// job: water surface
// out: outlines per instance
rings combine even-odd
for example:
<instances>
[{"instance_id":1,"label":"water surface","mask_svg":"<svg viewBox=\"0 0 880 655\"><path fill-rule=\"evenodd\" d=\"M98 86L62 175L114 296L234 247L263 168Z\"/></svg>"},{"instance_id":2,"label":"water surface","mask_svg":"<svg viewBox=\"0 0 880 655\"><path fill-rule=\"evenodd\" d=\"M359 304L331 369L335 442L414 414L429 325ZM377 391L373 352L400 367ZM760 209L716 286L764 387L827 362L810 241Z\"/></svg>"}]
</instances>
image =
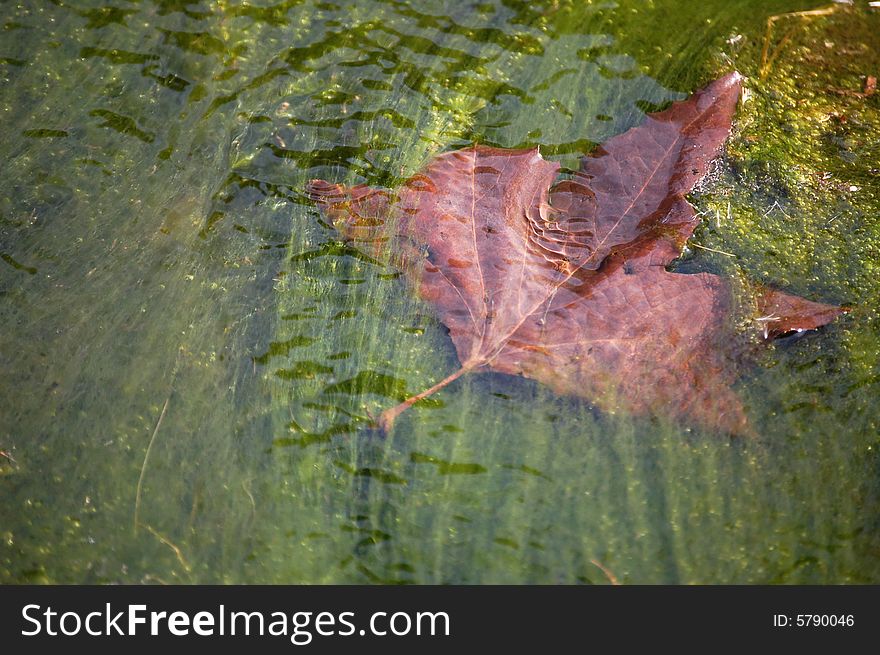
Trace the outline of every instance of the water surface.
<instances>
[{"instance_id":1,"label":"water surface","mask_svg":"<svg viewBox=\"0 0 880 655\"><path fill-rule=\"evenodd\" d=\"M403 2L45 0L6 6L0 35L3 190L0 215L0 582L213 582L608 583L603 567L624 583L835 583L880 581L880 408L880 322L878 97L858 98L861 76L877 73L879 15L861 4L818 17L778 19L763 79L761 54L768 16L816 7L797 1ZM741 372L740 392L759 437L747 442L649 418L604 413L521 378L469 375L404 416L386 440L367 429L371 416L456 370L455 352L443 328L390 267L377 264L340 241L302 192L311 177L395 187L436 153L477 142L507 147L540 145L543 155L574 167L578 155L734 66L749 76L749 93L727 156L694 201L707 220L693 241L736 257L692 247L679 270L706 270L771 283L820 301L853 303L856 311L823 331L776 345Z\"/></svg>"}]
</instances>

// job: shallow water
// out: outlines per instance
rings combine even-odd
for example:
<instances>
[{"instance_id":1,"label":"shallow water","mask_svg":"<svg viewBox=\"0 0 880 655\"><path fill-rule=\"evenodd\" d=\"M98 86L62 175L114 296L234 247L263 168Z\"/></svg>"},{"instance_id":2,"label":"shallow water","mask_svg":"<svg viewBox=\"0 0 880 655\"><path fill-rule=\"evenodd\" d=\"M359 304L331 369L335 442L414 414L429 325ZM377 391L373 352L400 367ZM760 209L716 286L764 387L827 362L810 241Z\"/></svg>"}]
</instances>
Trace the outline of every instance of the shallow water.
<instances>
[{"instance_id":1,"label":"shallow water","mask_svg":"<svg viewBox=\"0 0 880 655\"><path fill-rule=\"evenodd\" d=\"M843 7L825 16L779 18L770 43L786 39L760 77L767 17L817 6L795 1L398 2L44 1L7 6L0 38L3 187L0 224L0 582L453 582L631 583L880 582L880 407L880 275L878 99L827 90L832 83L859 92L859 75L876 74L880 12ZM368 430L370 416L437 381L458 366L444 329L394 272L341 243L302 192L309 178L394 186L436 153L477 141L506 147L540 145L543 155L573 167L578 155L733 66L748 75L751 99L743 105L728 155L694 201L707 220L693 241L731 256L693 247L679 266L767 282L815 299L854 305L852 314L816 333L768 347L737 385L759 437L742 441L656 420L604 413L524 379L489 375L467 376L404 416L385 440Z\"/></svg>"}]
</instances>

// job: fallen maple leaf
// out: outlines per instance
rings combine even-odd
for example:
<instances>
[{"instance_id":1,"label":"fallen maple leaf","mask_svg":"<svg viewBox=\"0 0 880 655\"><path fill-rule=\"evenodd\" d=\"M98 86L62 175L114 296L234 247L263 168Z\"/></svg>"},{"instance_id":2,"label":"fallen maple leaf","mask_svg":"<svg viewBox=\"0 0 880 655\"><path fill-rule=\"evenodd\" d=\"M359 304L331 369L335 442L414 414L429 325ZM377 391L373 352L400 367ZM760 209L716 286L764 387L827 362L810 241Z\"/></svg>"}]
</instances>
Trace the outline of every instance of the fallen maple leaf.
<instances>
[{"instance_id":1,"label":"fallen maple leaf","mask_svg":"<svg viewBox=\"0 0 880 655\"><path fill-rule=\"evenodd\" d=\"M727 282L714 274L672 274L664 268L677 258L699 221L685 196L705 174L728 134L741 89L741 76L733 72L597 148L570 179L554 183L560 165L543 160L537 149L517 150L478 146L439 155L395 193L363 186L347 187L314 179L308 190L344 237L376 256L387 253L404 269L448 329L462 366L437 384L382 414L380 426L387 430L402 411L470 371L494 371L536 379L560 393L584 397L608 411L622 406L635 413L670 416L733 434L750 433L742 403L731 387L735 376L727 360L731 295ZM765 338L821 326L845 310L762 288L756 293L757 323Z\"/></svg>"}]
</instances>

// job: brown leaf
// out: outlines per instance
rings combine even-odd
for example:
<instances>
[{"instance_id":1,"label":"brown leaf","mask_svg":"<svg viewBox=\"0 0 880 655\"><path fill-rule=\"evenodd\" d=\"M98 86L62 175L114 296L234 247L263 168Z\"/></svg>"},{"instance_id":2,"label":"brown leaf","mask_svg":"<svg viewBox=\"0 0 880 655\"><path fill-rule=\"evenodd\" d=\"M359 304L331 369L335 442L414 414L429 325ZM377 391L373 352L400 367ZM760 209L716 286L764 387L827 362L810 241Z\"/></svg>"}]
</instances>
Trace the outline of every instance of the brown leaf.
<instances>
[{"instance_id":1,"label":"brown leaf","mask_svg":"<svg viewBox=\"0 0 880 655\"><path fill-rule=\"evenodd\" d=\"M685 196L704 175L728 135L741 88L741 77L733 72L596 149L571 178L554 184L560 166L542 159L537 150L512 150L478 146L438 155L395 194L362 186L350 188L315 180L308 190L342 234L373 255L388 253L409 275L449 331L462 367L428 390L383 413L381 424L387 430L400 412L469 371L489 370L528 377L542 382L559 393L584 397L608 411L623 407L634 413L670 416L734 434L750 433L741 402L731 388L734 376L728 361L730 290L725 280L710 274L681 275L664 270L678 255L699 221ZM756 324L766 337L818 327L844 310L762 288L758 294Z\"/></svg>"}]
</instances>

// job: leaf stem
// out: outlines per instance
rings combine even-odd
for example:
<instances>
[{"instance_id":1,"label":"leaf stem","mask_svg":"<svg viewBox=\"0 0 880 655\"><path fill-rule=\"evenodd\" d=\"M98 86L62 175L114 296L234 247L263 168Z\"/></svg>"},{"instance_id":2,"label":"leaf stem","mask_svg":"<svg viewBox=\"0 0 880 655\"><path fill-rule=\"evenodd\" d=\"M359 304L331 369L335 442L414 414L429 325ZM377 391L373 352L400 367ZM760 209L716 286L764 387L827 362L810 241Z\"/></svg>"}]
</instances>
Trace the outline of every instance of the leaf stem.
<instances>
[{"instance_id":1,"label":"leaf stem","mask_svg":"<svg viewBox=\"0 0 880 655\"><path fill-rule=\"evenodd\" d=\"M378 427L386 434L389 432L395 420L400 414L419 401L435 393L457 379L472 368L463 366L436 384L418 394L407 399L398 405L382 412L378 420Z\"/></svg>"}]
</instances>

